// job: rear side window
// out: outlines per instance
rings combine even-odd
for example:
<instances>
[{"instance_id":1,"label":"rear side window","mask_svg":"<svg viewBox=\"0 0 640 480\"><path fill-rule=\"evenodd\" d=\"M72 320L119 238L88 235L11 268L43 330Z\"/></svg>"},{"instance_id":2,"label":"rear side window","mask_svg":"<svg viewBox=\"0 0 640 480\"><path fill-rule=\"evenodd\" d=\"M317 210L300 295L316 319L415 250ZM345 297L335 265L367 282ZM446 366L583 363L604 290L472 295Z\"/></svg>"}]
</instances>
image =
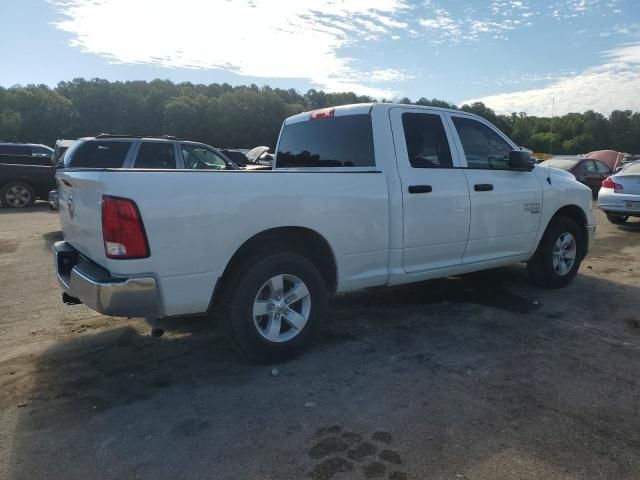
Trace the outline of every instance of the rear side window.
<instances>
[{"instance_id":1,"label":"rear side window","mask_svg":"<svg viewBox=\"0 0 640 480\"><path fill-rule=\"evenodd\" d=\"M611 173L611 169L608 166L601 162L597 161L595 161L596 167L599 173L603 173L607 174Z\"/></svg>"},{"instance_id":2,"label":"rear side window","mask_svg":"<svg viewBox=\"0 0 640 480\"><path fill-rule=\"evenodd\" d=\"M369 114L338 116L305 121L284 126L280 139L275 165L279 168L306 167L371 167L375 165L371 119Z\"/></svg>"},{"instance_id":3,"label":"rear side window","mask_svg":"<svg viewBox=\"0 0 640 480\"><path fill-rule=\"evenodd\" d=\"M122 141L102 141L96 140L82 143L72 150L69 155L65 156L65 162L68 157L68 162L67 167L86 168L122 168L132 142Z\"/></svg>"},{"instance_id":4,"label":"rear side window","mask_svg":"<svg viewBox=\"0 0 640 480\"><path fill-rule=\"evenodd\" d=\"M595 162L591 160L586 160L583 164L586 172L591 174L593 173L597 173L597 166Z\"/></svg>"},{"instance_id":5,"label":"rear side window","mask_svg":"<svg viewBox=\"0 0 640 480\"><path fill-rule=\"evenodd\" d=\"M402 121L409 161L413 168L453 168L452 158L447 137L440 116L432 114L414 113L402 113Z\"/></svg>"},{"instance_id":6,"label":"rear side window","mask_svg":"<svg viewBox=\"0 0 640 480\"><path fill-rule=\"evenodd\" d=\"M52 153L51 151L42 147L41 147L34 146L30 147L30 154L35 157L51 157Z\"/></svg>"},{"instance_id":7,"label":"rear side window","mask_svg":"<svg viewBox=\"0 0 640 480\"><path fill-rule=\"evenodd\" d=\"M175 169L176 165L174 147L172 143L161 142L142 142L135 161L134 168L157 169Z\"/></svg>"}]
</instances>

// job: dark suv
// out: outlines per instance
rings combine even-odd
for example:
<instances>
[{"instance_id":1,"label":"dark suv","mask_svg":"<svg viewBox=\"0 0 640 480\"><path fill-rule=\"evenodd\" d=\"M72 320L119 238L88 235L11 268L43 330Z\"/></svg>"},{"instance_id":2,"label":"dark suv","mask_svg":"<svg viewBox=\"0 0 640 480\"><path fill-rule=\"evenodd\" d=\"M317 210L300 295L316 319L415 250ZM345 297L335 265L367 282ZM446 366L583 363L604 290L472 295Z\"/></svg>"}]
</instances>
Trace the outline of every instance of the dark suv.
<instances>
[{"instance_id":1,"label":"dark suv","mask_svg":"<svg viewBox=\"0 0 640 480\"><path fill-rule=\"evenodd\" d=\"M143 137L102 134L95 137L83 138L78 140L65 154L63 168L130 168L153 169L239 169L237 165L213 147L202 143L187 141L168 136L158 137Z\"/></svg>"},{"instance_id":2,"label":"dark suv","mask_svg":"<svg viewBox=\"0 0 640 480\"><path fill-rule=\"evenodd\" d=\"M7 207L19 208L31 205L38 199L47 199L49 191L55 187L55 167L53 163L53 149L45 145L38 144L0 143L0 203Z\"/></svg>"}]
</instances>

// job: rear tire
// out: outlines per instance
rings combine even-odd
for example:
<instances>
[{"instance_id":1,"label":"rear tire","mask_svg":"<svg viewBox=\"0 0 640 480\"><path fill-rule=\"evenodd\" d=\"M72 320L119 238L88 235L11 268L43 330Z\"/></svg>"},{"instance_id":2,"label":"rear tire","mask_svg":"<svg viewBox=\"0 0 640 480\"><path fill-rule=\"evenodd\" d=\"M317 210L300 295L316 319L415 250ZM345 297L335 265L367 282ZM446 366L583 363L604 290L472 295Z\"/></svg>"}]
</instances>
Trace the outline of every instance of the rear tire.
<instances>
[{"instance_id":1,"label":"rear tire","mask_svg":"<svg viewBox=\"0 0 640 480\"><path fill-rule=\"evenodd\" d=\"M0 200L3 206L13 208L24 208L33 205L36 200L36 194L32 187L27 183L20 181L10 181L0 189Z\"/></svg>"},{"instance_id":2,"label":"rear tire","mask_svg":"<svg viewBox=\"0 0 640 480\"><path fill-rule=\"evenodd\" d=\"M607 213L607 219L613 224L617 225L621 225L625 224L629 217L627 216L619 215L615 215Z\"/></svg>"},{"instance_id":3,"label":"rear tire","mask_svg":"<svg viewBox=\"0 0 640 480\"><path fill-rule=\"evenodd\" d=\"M535 285L545 288L560 288L569 284L575 276L579 268L584 250L584 235L575 221L566 217L555 217L550 222L542 238L534 255L527 264L528 272L531 280Z\"/></svg>"},{"instance_id":4,"label":"rear tire","mask_svg":"<svg viewBox=\"0 0 640 480\"><path fill-rule=\"evenodd\" d=\"M225 335L241 354L258 363L271 363L283 361L297 355L311 343L317 335L327 307L328 297L327 286L318 268L306 257L294 252L273 253L265 257L253 256L245 260L226 281L218 301L223 304L219 310L222 314L221 325Z\"/></svg>"}]
</instances>

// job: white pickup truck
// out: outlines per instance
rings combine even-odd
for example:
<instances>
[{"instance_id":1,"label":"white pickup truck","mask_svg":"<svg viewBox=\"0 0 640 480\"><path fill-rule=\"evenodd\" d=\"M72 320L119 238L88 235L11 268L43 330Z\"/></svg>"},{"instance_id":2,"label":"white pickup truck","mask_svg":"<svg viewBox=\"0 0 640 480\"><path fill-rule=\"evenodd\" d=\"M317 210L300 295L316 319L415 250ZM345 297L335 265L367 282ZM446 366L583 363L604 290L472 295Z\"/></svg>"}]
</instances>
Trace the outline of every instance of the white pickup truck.
<instances>
[{"instance_id":1,"label":"white pickup truck","mask_svg":"<svg viewBox=\"0 0 640 480\"><path fill-rule=\"evenodd\" d=\"M546 287L562 287L572 280L594 237L595 225L591 210L591 191L564 171L540 168L506 136L484 119L461 111L390 104L358 104L299 114L284 120L272 170L262 171L118 168L68 168L59 170L60 214L64 240L53 245L57 275L67 303L81 302L106 315L158 318L218 312L224 330L242 353L258 361L277 361L301 351L317 334L330 294L378 286L408 283L524 262L534 283Z\"/></svg>"}]
</instances>

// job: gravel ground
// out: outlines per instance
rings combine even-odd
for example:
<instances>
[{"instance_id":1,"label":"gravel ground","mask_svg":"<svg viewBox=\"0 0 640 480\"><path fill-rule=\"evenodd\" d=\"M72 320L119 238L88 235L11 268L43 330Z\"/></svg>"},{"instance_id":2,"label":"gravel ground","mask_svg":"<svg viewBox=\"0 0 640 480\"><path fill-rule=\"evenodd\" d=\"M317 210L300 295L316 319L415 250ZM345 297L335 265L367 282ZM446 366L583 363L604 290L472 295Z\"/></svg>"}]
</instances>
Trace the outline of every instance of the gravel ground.
<instances>
[{"instance_id":1,"label":"gravel ground","mask_svg":"<svg viewBox=\"0 0 640 480\"><path fill-rule=\"evenodd\" d=\"M597 243L571 287L550 292L529 286L524 267L518 266L454 278L337 297L320 341L300 358L274 367L249 365L238 358L206 319L196 318L173 321L162 339L152 339L144 321L101 316L83 306L64 306L54 279L50 245L60 237L58 217L43 204L23 211L0 210L0 479L352 479L640 479L640 221L616 228L598 212Z\"/></svg>"}]
</instances>

